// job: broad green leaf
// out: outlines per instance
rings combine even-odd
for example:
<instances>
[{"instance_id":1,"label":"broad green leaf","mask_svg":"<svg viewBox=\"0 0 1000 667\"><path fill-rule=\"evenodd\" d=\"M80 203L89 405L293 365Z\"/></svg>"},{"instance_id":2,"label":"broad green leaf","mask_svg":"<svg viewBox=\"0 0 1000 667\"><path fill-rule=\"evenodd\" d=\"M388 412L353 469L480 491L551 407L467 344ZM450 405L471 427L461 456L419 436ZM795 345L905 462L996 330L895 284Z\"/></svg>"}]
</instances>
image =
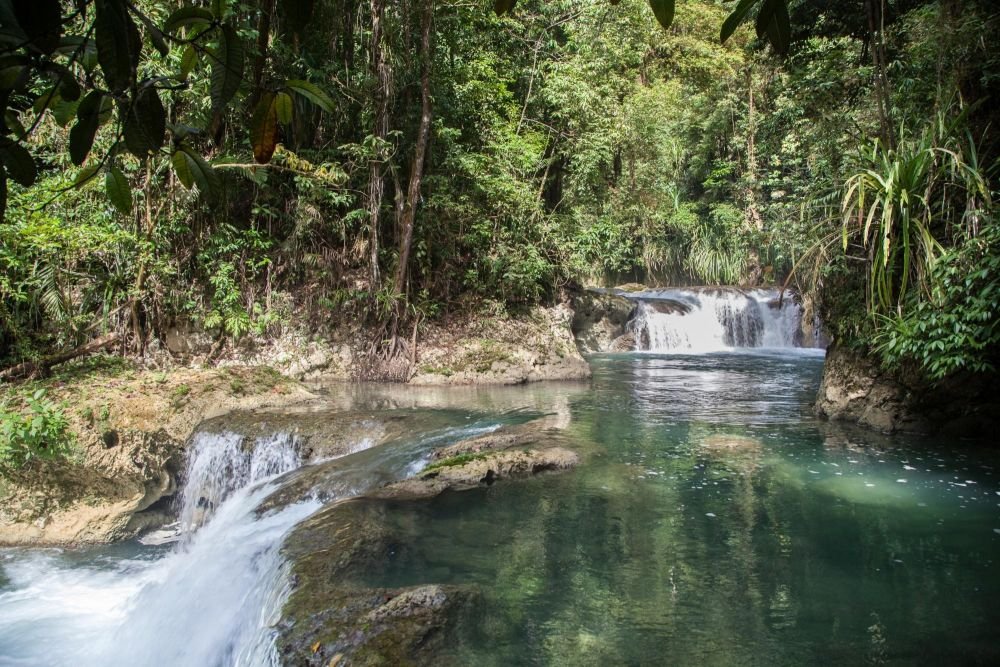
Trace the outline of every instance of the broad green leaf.
<instances>
[{"instance_id":1,"label":"broad green leaf","mask_svg":"<svg viewBox=\"0 0 1000 667\"><path fill-rule=\"evenodd\" d=\"M243 81L244 65L244 54L242 42L232 27L228 25L223 25L220 30L218 44L211 62L211 86L210 90L213 110L220 111L226 106L236 93Z\"/></svg>"},{"instance_id":2,"label":"broad green leaf","mask_svg":"<svg viewBox=\"0 0 1000 667\"><path fill-rule=\"evenodd\" d=\"M173 154L171 159L176 174L187 189L197 186L201 194L209 199L214 199L221 188L221 180L217 172L205 161L203 157L188 146L183 146Z\"/></svg>"},{"instance_id":3,"label":"broad green leaf","mask_svg":"<svg viewBox=\"0 0 1000 667\"><path fill-rule=\"evenodd\" d=\"M70 123L76 116L78 107L78 103L63 100L52 107L53 117L60 126L64 127Z\"/></svg>"},{"instance_id":4,"label":"broad green leaf","mask_svg":"<svg viewBox=\"0 0 1000 667\"><path fill-rule=\"evenodd\" d=\"M307 81L299 80L290 80L286 82L286 88L291 91L304 97L323 110L329 113L334 113L334 105L332 100L317 86Z\"/></svg>"},{"instance_id":5,"label":"broad green leaf","mask_svg":"<svg viewBox=\"0 0 1000 667\"><path fill-rule=\"evenodd\" d=\"M191 189L194 184L194 178L191 164L183 150L176 150L171 157L171 163L178 178L186 189Z\"/></svg>"},{"instance_id":6,"label":"broad green leaf","mask_svg":"<svg viewBox=\"0 0 1000 667\"><path fill-rule=\"evenodd\" d=\"M196 50L192 45L188 45L182 54L180 65L180 79L185 81L198 64L198 54Z\"/></svg>"},{"instance_id":7,"label":"broad green leaf","mask_svg":"<svg viewBox=\"0 0 1000 667\"><path fill-rule=\"evenodd\" d=\"M292 122L294 114L294 104L290 95L284 92L279 92L275 97L275 108L278 122L283 125L288 125Z\"/></svg>"},{"instance_id":8,"label":"broad green leaf","mask_svg":"<svg viewBox=\"0 0 1000 667\"><path fill-rule=\"evenodd\" d=\"M262 96L252 116L250 128L250 138L255 160L262 165L268 163L273 155L277 145L278 127L277 111L275 103L276 97L274 93L267 92Z\"/></svg>"},{"instance_id":9,"label":"broad green leaf","mask_svg":"<svg viewBox=\"0 0 1000 667\"><path fill-rule=\"evenodd\" d=\"M3 118L7 128L17 137L21 139L25 138L26 134L26 130L19 120L17 113L12 110L8 109L4 112L4 116Z\"/></svg>"},{"instance_id":10,"label":"broad green leaf","mask_svg":"<svg viewBox=\"0 0 1000 667\"><path fill-rule=\"evenodd\" d=\"M759 38L767 40L778 54L783 54L787 53L791 35L790 21L786 4L786 0L763 0L756 24L756 31Z\"/></svg>"},{"instance_id":11,"label":"broad green leaf","mask_svg":"<svg viewBox=\"0 0 1000 667\"><path fill-rule=\"evenodd\" d=\"M669 28L673 23L675 12L675 0L649 0L650 6L657 20L664 29Z\"/></svg>"},{"instance_id":12,"label":"broad green leaf","mask_svg":"<svg viewBox=\"0 0 1000 667\"><path fill-rule=\"evenodd\" d=\"M100 169L101 165L98 161L81 168L73 182L73 187L79 187L84 184L89 183Z\"/></svg>"},{"instance_id":13,"label":"broad green leaf","mask_svg":"<svg viewBox=\"0 0 1000 667\"><path fill-rule=\"evenodd\" d=\"M133 204L133 200L132 193L127 180L125 176L117 166L112 165L108 170L105 177L105 187L107 196L116 209L123 214L127 215L132 212Z\"/></svg>"},{"instance_id":14,"label":"broad green leaf","mask_svg":"<svg viewBox=\"0 0 1000 667\"><path fill-rule=\"evenodd\" d=\"M128 150L137 157L144 159L151 153L158 151L163 145L166 128L166 114L157 90L148 84L138 92L132 102L125 117L123 137Z\"/></svg>"},{"instance_id":15,"label":"broad green leaf","mask_svg":"<svg viewBox=\"0 0 1000 667\"><path fill-rule=\"evenodd\" d=\"M22 145L3 137L0 141L0 160L5 165L7 174L20 185L27 187L33 184L37 177L37 168L33 157Z\"/></svg>"},{"instance_id":16,"label":"broad green leaf","mask_svg":"<svg viewBox=\"0 0 1000 667\"><path fill-rule=\"evenodd\" d=\"M100 123L100 117L105 98L104 94L98 91L92 91L80 102L77 112L77 122L70 131L69 146L70 157L73 163L78 166L83 164L92 147L97 130Z\"/></svg>"},{"instance_id":17,"label":"broad green leaf","mask_svg":"<svg viewBox=\"0 0 1000 667\"><path fill-rule=\"evenodd\" d=\"M214 16L211 11L201 7L189 6L184 6L172 13L164 23L163 30L169 33L173 33L184 27L194 25L211 25L214 21Z\"/></svg>"},{"instance_id":18,"label":"broad green leaf","mask_svg":"<svg viewBox=\"0 0 1000 667\"><path fill-rule=\"evenodd\" d=\"M30 0L13 3L14 16L30 43L28 49L44 54L52 54L59 46L62 28L62 20L60 0Z\"/></svg>"},{"instance_id":19,"label":"broad green leaf","mask_svg":"<svg viewBox=\"0 0 1000 667\"><path fill-rule=\"evenodd\" d=\"M97 49L97 58L109 89L115 93L123 91L129 87L133 81L141 50L141 38L123 0L95 0L96 13L95 28L95 37Z\"/></svg>"},{"instance_id":20,"label":"broad green leaf","mask_svg":"<svg viewBox=\"0 0 1000 667\"><path fill-rule=\"evenodd\" d=\"M724 43L747 18L748 14L755 5L759 4L763 0L740 0L739 4L735 7L731 14L726 18L722 26L720 35L721 41Z\"/></svg>"}]
</instances>

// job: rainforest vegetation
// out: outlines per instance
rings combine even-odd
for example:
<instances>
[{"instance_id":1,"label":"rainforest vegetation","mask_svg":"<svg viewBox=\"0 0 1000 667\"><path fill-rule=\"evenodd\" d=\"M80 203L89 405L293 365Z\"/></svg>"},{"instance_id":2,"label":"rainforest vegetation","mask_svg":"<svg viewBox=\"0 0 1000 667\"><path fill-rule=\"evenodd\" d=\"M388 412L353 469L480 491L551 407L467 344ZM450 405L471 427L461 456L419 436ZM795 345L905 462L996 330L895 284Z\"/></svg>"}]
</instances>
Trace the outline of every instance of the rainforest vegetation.
<instances>
[{"instance_id":1,"label":"rainforest vegetation","mask_svg":"<svg viewBox=\"0 0 1000 667\"><path fill-rule=\"evenodd\" d=\"M0 361L5 368L98 341L139 357L176 322L192 323L228 344L306 322L366 322L385 355L414 322L483 308L508 312L555 299L567 285L616 283L787 285L817 301L835 341L869 351L889 367L916 366L929 382L961 371L996 372L1000 289L1000 236L993 218L1000 144L1000 18L993 0L652 0L399 0L210 0L4 0L0 5L0 100L3 104L0 185Z\"/></svg>"}]
</instances>

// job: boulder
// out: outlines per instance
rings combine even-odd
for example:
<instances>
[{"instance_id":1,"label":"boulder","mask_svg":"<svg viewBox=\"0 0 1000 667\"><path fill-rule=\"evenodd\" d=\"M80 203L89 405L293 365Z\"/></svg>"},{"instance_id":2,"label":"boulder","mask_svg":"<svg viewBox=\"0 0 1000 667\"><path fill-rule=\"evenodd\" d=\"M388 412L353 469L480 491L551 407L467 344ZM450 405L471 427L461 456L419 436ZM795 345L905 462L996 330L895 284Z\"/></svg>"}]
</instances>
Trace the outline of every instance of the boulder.
<instances>
[{"instance_id":1,"label":"boulder","mask_svg":"<svg viewBox=\"0 0 1000 667\"><path fill-rule=\"evenodd\" d=\"M590 291L582 291L574 294L571 301L574 313L571 328L578 347L583 354L613 351L613 343L627 333L626 324L632 317L636 308L635 302L620 295Z\"/></svg>"}]
</instances>

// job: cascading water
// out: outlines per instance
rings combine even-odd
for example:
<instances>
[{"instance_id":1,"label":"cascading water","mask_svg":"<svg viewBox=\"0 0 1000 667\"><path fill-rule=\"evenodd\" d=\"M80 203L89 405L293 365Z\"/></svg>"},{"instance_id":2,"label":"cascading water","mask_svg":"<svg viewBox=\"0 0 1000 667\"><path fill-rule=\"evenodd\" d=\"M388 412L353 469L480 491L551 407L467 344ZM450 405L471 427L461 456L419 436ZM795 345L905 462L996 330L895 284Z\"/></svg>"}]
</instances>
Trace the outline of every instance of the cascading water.
<instances>
[{"instance_id":1,"label":"cascading water","mask_svg":"<svg viewBox=\"0 0 1000 667\"><path fill-rule=\"evenodd\" d=\"M675 289L641 292L627 295L638 302L637 311L628 326L635 335L638 349L658 352L704 353L739 348L783 348L802 347L801 330L802 309L791 297L781 299L778 290L720 288Z\"/></svg>"},{"instance_id":2,"label":"cascading water","mask_svg":"<svg viewBox=\"0 0 1000 667\"><path fill-rule=\"evenodd\" d=\"M59 551L33 552L4 565L13 590L0 595L0 644L6 653L0 664L133 666L144 665L273 665L271 628L281 607L282 560L278 551L284 537L297 523L319 509L318 501L298 503L259 517L254 510L274 489L274 477L300 466L295 439L281 433L248 443L239 435L200 433L192 441L180 511L184 540L171 550L81 568L62 561Z\"/></svg>"},{"instance_id":3,"label":"cascading water","mask_svg":"<svg viewBox=\"0 0 1000 667\"><path fill-rule=\"evenodd\" d=\"M389 447L373 448L376 440L364 436L347 448L344 459L321 464L330 468L322 494L311 492L276 510L261 512L262 503L292 480L302 463L295 437L279 433L251 441L232 433L199 433L192 440L180 501L178 524L153 540L84 552L53 549L0 551L0 666L161 667L165 665L189 667L269 666L279 664L274 646L275 628L291 586L288 567L279 550L294 527L334 499L360 494L375 485L411 474L426 465L426 451L440 444L496 429L497 422L472 422L464 426L432 431Z\"/></svg>"},{"instance_id":4,"label":"cascading water","mask_svg":"<svg viewBox=\"0 0 1000 667\"><path fill-rule=\"evenodd\" d=\"M300 459L293 436L285 433L279 433L257 440L251 447L245 442L243 436L233 433L212 434L200 433L195 436L187 469L183 481L179 526L182 531L189 532L203 524L225 500L235 491L267 478L284 473L299 467Z\"/></svg>"}]
</instances>

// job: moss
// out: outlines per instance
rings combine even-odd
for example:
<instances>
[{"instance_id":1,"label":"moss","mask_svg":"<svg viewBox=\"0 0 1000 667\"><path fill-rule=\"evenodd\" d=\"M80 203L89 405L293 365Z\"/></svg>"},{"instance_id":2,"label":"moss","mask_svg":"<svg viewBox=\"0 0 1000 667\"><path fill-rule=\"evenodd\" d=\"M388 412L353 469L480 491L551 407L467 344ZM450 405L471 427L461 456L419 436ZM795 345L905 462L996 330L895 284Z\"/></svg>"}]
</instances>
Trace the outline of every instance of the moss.
<instances>
[{"instance_id":1,"label":"moss","mask_svg":"<svg viewBox=\"0 0 1000 667\"><path fill-rule=\"evenodd\" d=\"M461 466L474 461L483 460L489 457L487 453L464 453L435 462L427 466L423 472L425 473L445 468Z\"/></svg>"},{"instance_id":2,"label":"moss","mask_svg":"<svg viewBox=\"0 0 1000 667\"><path fill-rule=\"evenodd\" d=\"M423 373L434 375L441 375L445 377L451 377L455 372L455 370L447 366L424 366L419 369Z\"/></svg>"},{"instance_id":3,"label":"moss","mask_svg":"<svg viewBox=\"0 0 1000 667\"><path fill-rule=\"evenodd\" d=\"M508 364L514 361L509 349L501 342L488 338L482 338L475 342L474 346L466 350L462 359L455 364L457 370L462 371L470 369L478 373L484 373L490 371L495 363L504 363Z\"/></svg>"}]
</instances>

